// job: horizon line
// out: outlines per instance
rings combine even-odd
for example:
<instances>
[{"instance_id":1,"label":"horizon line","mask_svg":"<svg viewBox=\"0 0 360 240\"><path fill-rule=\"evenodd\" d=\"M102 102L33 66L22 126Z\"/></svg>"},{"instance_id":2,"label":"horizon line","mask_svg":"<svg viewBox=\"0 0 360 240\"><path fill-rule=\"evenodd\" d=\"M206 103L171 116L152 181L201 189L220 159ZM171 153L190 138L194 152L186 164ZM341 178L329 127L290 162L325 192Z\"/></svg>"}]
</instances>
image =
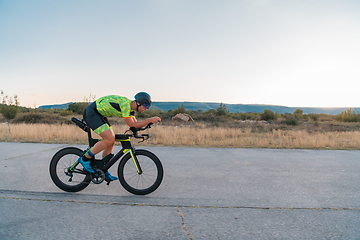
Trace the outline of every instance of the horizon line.
<instances>
[{"instance_id":1,"label":"horizon line","mask_svg":"<svg viewBox=\"0 0 360 240\"><path fill-rule=\"evenodd\" d=\"M304 108L308 108L327 109L349 109L360 108L360 107L306 107L290 106L273 104L269 104L251 103L228 103L224 102L206 101L153 101L153 103L205 103L216 104L233 105L248 105L255 106L253 105L262 106L267 106L293 108L297 108L299 109ZM47 104L41 105L36 108L39 108L45 106L63 105L73 103L77 103L71 101L66 103L51 104ZM32 107L18 106L21 107L30 108Z\"/></svg>"}]
</instances>

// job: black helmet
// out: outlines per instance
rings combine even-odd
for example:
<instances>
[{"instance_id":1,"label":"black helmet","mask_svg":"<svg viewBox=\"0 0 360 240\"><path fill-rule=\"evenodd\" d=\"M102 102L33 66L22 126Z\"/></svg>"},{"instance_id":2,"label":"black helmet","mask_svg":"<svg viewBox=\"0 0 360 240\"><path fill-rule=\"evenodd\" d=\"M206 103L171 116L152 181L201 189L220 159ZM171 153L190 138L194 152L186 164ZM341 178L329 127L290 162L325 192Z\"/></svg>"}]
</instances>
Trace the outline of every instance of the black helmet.
<instances>
[{"instance_id":1,"label":"black helmet","mask_svg":"<svg viewBox=\"0 0 360 240\"><path fill-rule=\"evenodd\" d=\"M148 93L144 92L140 92L136 94L134 98L135 98L135 101L139 103L144 106L144 107L148 109L151 105L152 101L151 102L151 97Z\"/></svg>"}]
</instances>

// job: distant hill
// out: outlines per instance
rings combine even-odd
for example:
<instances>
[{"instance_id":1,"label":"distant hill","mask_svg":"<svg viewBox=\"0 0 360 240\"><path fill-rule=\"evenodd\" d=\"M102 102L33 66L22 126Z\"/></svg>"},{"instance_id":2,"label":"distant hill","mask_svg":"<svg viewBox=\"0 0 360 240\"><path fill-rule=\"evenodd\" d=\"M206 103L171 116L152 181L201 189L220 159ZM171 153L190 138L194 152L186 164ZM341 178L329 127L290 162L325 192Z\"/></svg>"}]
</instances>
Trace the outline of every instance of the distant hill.
<instances>
[{"instance_id":1,"label":"distant hill","mask_svg":"<svg viewBox=\"0 0 360 240\"><path fill-rule=\"evenodd\" d=\"M332 115L336 115L348 108L317 108L295 107L291 107L272 105L248 104L230 104L224 103L229 112L253 112L260 113L267 109L268 109L274 112L285 113L293 113L297 109L303 110L304 114L315 113L322 113ZM153 102L151 109L152 108L159 109L163 111L174 110L183 105L185 109L195 111L199 110L206 111L212 109L217 109L220 105L220 103L202 102ZM70 103L51 105L45 105L38 107L41 109L67 109L72 102L68 102ZM360 113L360 108L354 108L352 109L358 113Z\"/></svg>"},{"instance_id":2,"label":"distant hill","mask_svg":"<svg viewBox=\"0 0 360 240\"><path fill-rule=\"evenodd\" d=\"M285 113L293 113L297 109L303 110L304 114L315 113L322 113L332 115L336 115L347 108L315 108L295 107L291 107L272 105L248 104L228 104L224 103L229 112L252 112L261 113L266 109L270 110L274 112ZM198 102L153 102L152 107L157 108L163 111L173 110L179 107L183 104L185 109L195 111L200 109L204 111L211 109L217 109L220 105L220 103ZM353 108L356 112L360 113L360 108Z\"/></svg>"},{"instance_id":3,"label":"distant hill","mask_svg":"<svg viewBox=\"0 0 360 240\"><path fill-rule=\"evenodd\" d=\"M40 106L37 108L42 109L67 109L70 104L74 102L70 102L68 103L63 104L47 105Z\"/></svg>"}]
</instances>

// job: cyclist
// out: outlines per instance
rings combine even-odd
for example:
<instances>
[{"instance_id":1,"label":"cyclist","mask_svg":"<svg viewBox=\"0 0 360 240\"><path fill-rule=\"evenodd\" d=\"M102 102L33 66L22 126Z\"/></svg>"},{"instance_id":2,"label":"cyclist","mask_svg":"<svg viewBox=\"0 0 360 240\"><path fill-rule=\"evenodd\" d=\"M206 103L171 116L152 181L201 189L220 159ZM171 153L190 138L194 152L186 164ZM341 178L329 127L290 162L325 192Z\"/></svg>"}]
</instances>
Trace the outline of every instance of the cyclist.
<instances>
[{"instance_id":1,"label":"cyclist","mask_svg":"<svg viewBox=\"0 0 360 240\"><path fill-rule=\"evenodd\" d=\"M162 120L158 117L154 117L146 119L142 121L137 121L134 115L135 111L142 113L150 107L152 102L149 94L145 92L138 92L135 96L133 101L125 97L114 95L105 96L98 99L86 108L83 114L83 119L93 131L101 136L103 140L98 142L85 154L79 158L79 162L81 163L85 170L91 173L95 172L90 163L90 159L103 150L102 157L104 157L111 153L112 153L115 142L115 136L106 117L115 116L122 117L128 125L130 127L140 128L145 126L150 123L157 123ZM105 180L110 181L116 180L119 178L112 176L109 172L105 172Z\"/></svg>"}]
</instances>

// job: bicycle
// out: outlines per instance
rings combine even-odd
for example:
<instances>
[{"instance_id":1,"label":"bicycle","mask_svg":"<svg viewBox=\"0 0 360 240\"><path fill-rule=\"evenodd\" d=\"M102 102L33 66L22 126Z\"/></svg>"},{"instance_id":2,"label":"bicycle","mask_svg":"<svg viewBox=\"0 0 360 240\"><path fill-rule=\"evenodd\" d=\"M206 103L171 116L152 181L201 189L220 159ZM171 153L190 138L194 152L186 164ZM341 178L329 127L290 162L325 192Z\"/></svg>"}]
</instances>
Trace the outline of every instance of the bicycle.
<instances>
[{"instance_id":1,"label":"bicycle","mask_svg":"<svg viewBox=\"0 0 360 240\"><path fill-rule=\"evenodd\" d=\"M91 130L84 121L73 117L71 120L80 128L88 134L88 147L85 151L75 147L67 147L60 150L54 155L50 163L49 169L51 178L55 185L66 192L77 192L86 188L90 183L99 184L105 180L105 172L111 167L120 159L117 172L120 183L128 192L137 195L145 195L153 192L159 187L162 181L164 172L161 162L157 156L148 150L139 150L134 148L131 142L130 138L142 139L141 143L149 138L149 134L138 134L138 132L150 128L151 124L139 129L131 128L123 134L115 134L115 140L121 143L122 149L116 154L110 154L106 156L101 160L91 159L91 165L96 173L90 173L86 171L78 161L79 157L83 155L101 139L96 139L92 138ZM111 181L107 181L108 186Z\"/></svg>"}]
</instances>

